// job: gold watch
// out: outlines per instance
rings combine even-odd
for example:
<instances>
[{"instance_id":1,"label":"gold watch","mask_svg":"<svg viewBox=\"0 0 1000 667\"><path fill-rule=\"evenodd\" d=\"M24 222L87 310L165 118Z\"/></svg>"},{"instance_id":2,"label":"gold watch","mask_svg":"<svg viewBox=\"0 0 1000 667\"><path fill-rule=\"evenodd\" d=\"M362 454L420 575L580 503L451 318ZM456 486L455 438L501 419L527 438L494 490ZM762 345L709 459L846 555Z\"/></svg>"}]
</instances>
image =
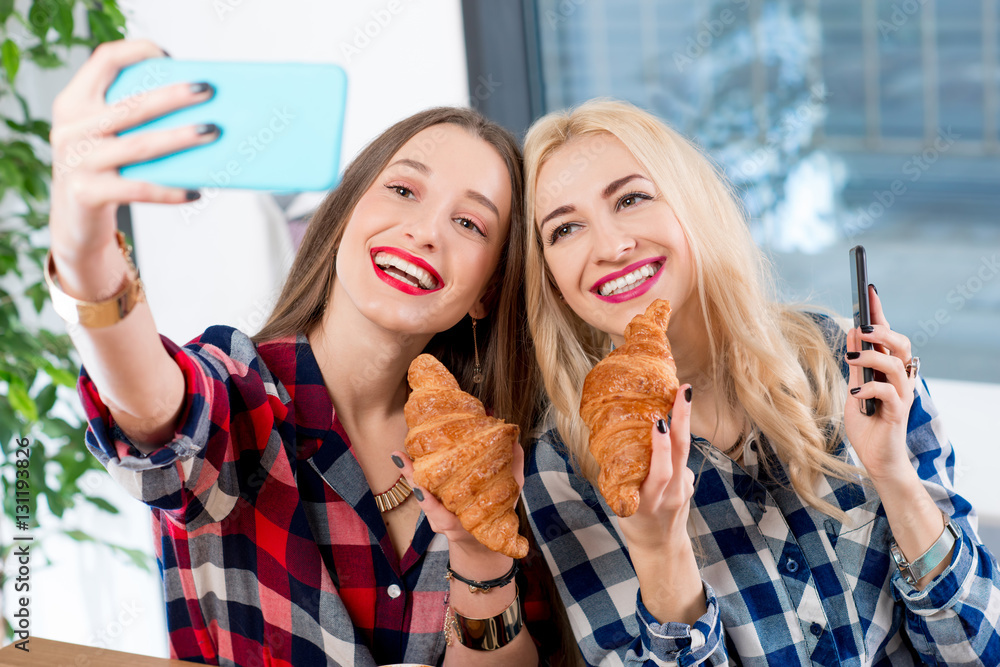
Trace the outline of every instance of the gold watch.
<instances>
[{"instance_id":1,"label":"gold watch","mask_svg":"<svg viewBox=\"0 0 1000 667\"><path fill-rule=\"evenodd\" d=\"M85 301L74 298L62 291L57 282L54 259L50 249L46 258L44 275L51 297L53 307L57 314L69 324L79 324L88 328L99 328L109 326L118 322L128 315L138 303L145 301L144 290L136 268L131 258L132 247L128 245L122 232L117 230L116 236L119 247L127 264L127 283L119 292L105 300L94 302Z\"/></svg>"}]
</instances>

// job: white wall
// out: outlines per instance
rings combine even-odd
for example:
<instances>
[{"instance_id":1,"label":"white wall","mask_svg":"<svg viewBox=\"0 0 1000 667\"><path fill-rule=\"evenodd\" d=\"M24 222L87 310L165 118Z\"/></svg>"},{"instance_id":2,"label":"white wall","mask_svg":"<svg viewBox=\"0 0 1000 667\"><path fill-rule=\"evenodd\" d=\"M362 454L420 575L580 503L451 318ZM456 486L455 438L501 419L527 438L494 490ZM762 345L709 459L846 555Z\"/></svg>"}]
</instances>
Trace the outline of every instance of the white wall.
<instances>
[{"instance_id":1,"label":"white wall","mask_svg":"<svg viewBox=\"0 0 1000 667\"><path fill-rule=\"evenodd\" d=\"M935 405L941 413L946 432L956 451L955 480L957 491L966 497L978 511L985 542L1000 558L1000 488L997 477L1000 463L1000 385L952 380L928 379L928 386Z\"/></svg>"}]
</instances>

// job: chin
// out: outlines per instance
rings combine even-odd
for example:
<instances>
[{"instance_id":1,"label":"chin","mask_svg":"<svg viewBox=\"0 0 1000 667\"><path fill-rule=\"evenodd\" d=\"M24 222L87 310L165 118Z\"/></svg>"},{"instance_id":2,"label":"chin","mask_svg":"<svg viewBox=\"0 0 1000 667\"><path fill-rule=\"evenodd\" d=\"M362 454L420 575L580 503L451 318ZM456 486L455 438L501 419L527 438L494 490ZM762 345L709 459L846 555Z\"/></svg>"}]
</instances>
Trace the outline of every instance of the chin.
<instances>
[{"instance_id":1,"label":"chin","mask_svg":"<svg viewBox=\"0 0 1000 667\"><path fill-rule=\"evenodd\" d=\"M448 313L440 312L441 308L434 308L435 302L431 302L426 305L418 304L406 305L381 302L376 304L370 304L363 313L371 322L386 330L407 335L432 335L448 329L455 325L462 318L457 315L452 319Z\"/></svg>"}]
</instances>

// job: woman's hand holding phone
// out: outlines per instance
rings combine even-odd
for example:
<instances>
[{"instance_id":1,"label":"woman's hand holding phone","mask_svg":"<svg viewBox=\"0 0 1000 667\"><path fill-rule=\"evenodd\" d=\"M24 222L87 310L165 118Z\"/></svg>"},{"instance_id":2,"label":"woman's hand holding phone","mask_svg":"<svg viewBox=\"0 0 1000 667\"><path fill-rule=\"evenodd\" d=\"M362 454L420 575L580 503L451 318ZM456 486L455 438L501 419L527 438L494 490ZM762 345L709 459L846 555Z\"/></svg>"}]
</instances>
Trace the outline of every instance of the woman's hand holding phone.
<instances>
[{"instance_id":1,"label":"woman's hand holding phone","mask_svg":"<svg viewBox=\"0 0 1000 667\"><path fill-rule=\"evenodd\" d=\"M871 312L871 332L854 327L847 335L847 362L850 367L850 395L845 406L845 426L848 437L870 476L877 484L880 479L888 479L913 472L906 446L906 434L910 408L913 402L916 377L910 377L905 365L911 360L911 344L907 337L892 330L884 314L880 300L874 288L869 286L868 290ZM868 416L860 409L866 399L877 399L878 407L874 415ZM863 368L873 369L875 377L872 381L864 382ZM864 350L861 345L870 342L872 349Z\"/></svg>"},{"instance_id":2,"label":"woman's hand holding phone","mask_svg":"<svg viewBox=\"0 0 1000 667\"><path fill-rule=\"evenodd\" d=\"M180 108L199 104L212 98L212 89L194 82L167 86L109 105L105 101L105 92L124 67L149 58L163 56L162 50L150 41L120 41L100 45L55 100L51 135L53 170L50 225L52 248L61 285L72 296L87 300L96 300L108 296L117 286L104 260L112 260L109 266L125 269L115 238L115 210L119 204L134 202L177 204L197 198L186 190L125 179L117 171L122 165L145 160L214 141L219 134L197 126L118 137L118 133Z\"/></svg>"}]
</instances>

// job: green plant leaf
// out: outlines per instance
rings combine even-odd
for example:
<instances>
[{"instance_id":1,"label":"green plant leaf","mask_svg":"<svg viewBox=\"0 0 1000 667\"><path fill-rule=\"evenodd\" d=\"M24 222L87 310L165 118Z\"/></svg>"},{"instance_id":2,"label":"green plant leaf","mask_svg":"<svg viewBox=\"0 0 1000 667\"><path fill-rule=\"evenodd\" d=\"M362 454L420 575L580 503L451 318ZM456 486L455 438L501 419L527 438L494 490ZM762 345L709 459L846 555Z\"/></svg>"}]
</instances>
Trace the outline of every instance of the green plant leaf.
<instances>
[{"instance_id":1,"label":"green plant leaf","mask_svg":"<svg viewBox=\"0 0 1000 667\"><path fill-rule=\"evenodd\" d=\"M74 28L74 19L73 15L72 2L63 2L58 5L53 22L53 26L60 35L60 43L67 46L71 45Z\"/></svg>"},{"instance_id":2,"label":"green plant leaf","mask_svg":"<svg viewBox=\"0 0 1000 667\"><path fill-rule=\"evenodd\" d=\"M119 514L120 510L112 504L103 498L92 496L84 496L84 499L101 509L111 514Z\"/></svg>"},{"instance_id":3,"label":"green plant leaf","mask_svg":"<svg viewBox=\"0 0 1000 667\"><path fill-rule=\"evenodd\" d=\"M83 531L76 529L64 531L64 534L68 537L79 542L96 542L95 538Z\"/></svg>"},{"instance_id":4,"label":"green plant leaf","mask_svg":"<svg viewBox=\"0 0 1000 667\"><path fill-rule=\"evenodd\" d=\"M36 313L40 314L46 301L48 300L48 291L46 286L43 282L39 282L32 285L25 290L25 294L30 298L34 306Z\"/></svg>"},{"instance_id":5,"label":"green plant leaf","mask_svg":"<svg viewBox=\"0 0 1000 667\"><path fill-rule=\"evenodd\" d=\"M103 11L93 10L88 10L88 21L93 37L100 42L115 41L124 38L124 20L121 14L113 4L108 3L104 8L107 13Z\"/></svg>"},{"instance_id":6,"label":"green plant leaf","mask_svg":"<svg viewBox=\"0 0 1000 667\"><path fill-rule=\"evenodd\" d=\"M57 367L51 364L44 364L44 370L55 383L66 387L75 388L78 377L77 373L61 368Z\"/></svg>"},{"instance_id":7,"label":"green plant leaf","mask_svg":"<svg viewBox=\"0 0 1000 667\"><path fill-rule=\"evenodd\" d=\"M14 0L0 0L0 24L5 23L12 13L14 9Z\"/></svg>"},{"instance_id":8,"label":"green plant leaf","mask_svg":"<svg viewBox=\"0 0 1000 667\"><path fill-rule=\"evenodd\" d=\"M30 8L27 16L30 30L44 42L49 30L52 25L56 13L53 6L55 3L50 0L34 0Z\"/></svg>"},{"instance_id":9,"label":"green plant leaf","mask_svg":"<svg viewBox=\"0 0 1000 667\"><path fill-rule=\"evenodd\" d=\"M68 494L64 497L61 492L61 488L49 488L47 487L41 490L44 494L50 511L58 518L62 518L64 513L68 506L72 506L72 495Z\"/></svg>"},{"instance_id":10,"label":"green plant leaf","mask_svg":"<svg viewBox=\"0 0 1000 667\"><path fill-rule=\"evenodd\" d=\"M35 398L35 402L40 415L46 415L51 410L55 403L57 396L57 386L53 384L49 384L42 389Z\"/></svg>"},{"instance_id":11,"label":"green plant leaf","mask_svg":"<svg viewBox=\"0 0 1000 667\"><path fill-rule=\"evenodd\" d=\"M83 427L76 427L71 425L61 418L46 419L42 424L42 429L45 434L53 438L70 437Z\"/></svg>"},{"instance_id":12,"label":"green plant leaf","mask_svg":"<svg viewBox=\"0 0 1000 667\"><path fill-rule=\"evenodd\" d=\"M8 392L8 399L14 410L21 414L27 422L31 423L37 421L38 417L38 411L34 400L32 400L25 388L24 384L18 381L9 383Z\"/></svg>"},{"instance_id":13,"label":"green plant leaf","mask_svg":"<svg viewBox=\"0 0 1000 667\"><path fill-rule=\"evenodd\" d=\"M7 38L0 47L0 60L5 71L9 83L13 84L20 65L21 57L20 49L16 43Z\"/></svg>"},{"instance_id":14,"label":"green plant leaf","mask_svg":"<svg viewBox=\"0 0 1000 667\"><path fill-rule=\"evenodd\" d=\"M46 42L31 47L28 51L29 58L39 67L45 69L54 69L64 66L64 63Z\"/></svg>"}]
</instances>

